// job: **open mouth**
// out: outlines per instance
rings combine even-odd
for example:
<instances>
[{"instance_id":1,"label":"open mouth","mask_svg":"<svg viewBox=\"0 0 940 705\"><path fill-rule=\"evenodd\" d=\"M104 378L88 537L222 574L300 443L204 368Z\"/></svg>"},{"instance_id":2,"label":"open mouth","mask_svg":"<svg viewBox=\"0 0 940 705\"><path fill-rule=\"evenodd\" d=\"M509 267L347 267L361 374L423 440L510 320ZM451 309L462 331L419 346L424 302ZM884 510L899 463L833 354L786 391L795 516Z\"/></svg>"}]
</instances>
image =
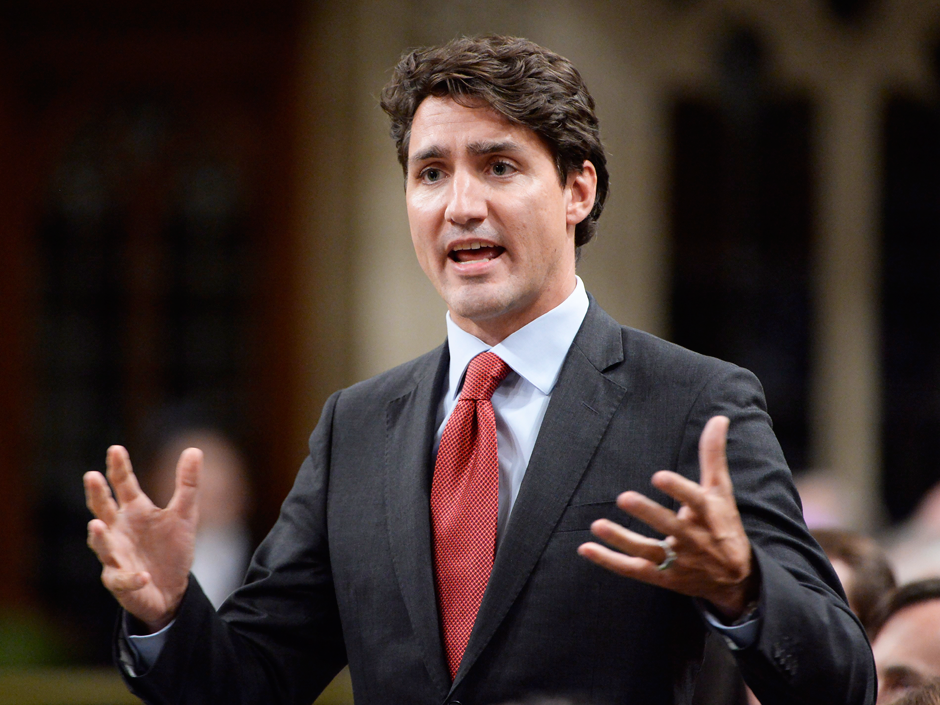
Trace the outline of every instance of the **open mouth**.
<instances>
[{"instance_id":1,"label":"open mouth","mask_svg":"<svg viewBox=\"0 0 940 705\"><path fill-rule=\"evenodd\" d=\"M455 246L448 255L452 261L459 263L490 260L499 256L506 249L502 247L479 242L473 242Z\"/></svg>"}]
</instances>

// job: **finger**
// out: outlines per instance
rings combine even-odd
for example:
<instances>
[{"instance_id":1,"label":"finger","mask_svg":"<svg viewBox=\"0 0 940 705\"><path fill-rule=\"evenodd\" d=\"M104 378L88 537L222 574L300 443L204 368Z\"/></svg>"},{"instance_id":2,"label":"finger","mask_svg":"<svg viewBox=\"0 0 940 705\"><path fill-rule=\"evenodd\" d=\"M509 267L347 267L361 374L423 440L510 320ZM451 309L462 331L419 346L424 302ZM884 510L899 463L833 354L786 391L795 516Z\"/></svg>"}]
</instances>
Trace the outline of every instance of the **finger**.
<instances>
[{"instance_id":1,"label":"finger","mask_svg":"<svg viewBox=\"0 0 940 705\"><path fill-rule=\"evenodd\" d=\"M195 520L197 509L198 483L203 461L203 452L196 448L187 448L181 455L177 464L175 490L167 509L178 513L182 518Z\"/></svg>"},{"instance_id":2,"label":"finger","mask_svg":"<svg viewBox=\"0 0 940 705\"><path fill-rule=\"evenodd\" d=\"M103 521L96 519L88 522L88 530L87 543L89 547L97 556L100 562L105 566L118 567L118 563L113 554L108 527Z\"/></svg>"},{"instance_id":3,"label":"finger","mask_svg":"<svg viewBox=\"0 0 940 705\"><path fill-rule=\"evenodd\" d=\"M699 441L699 459L701 472L700 483L705 489L718 488L726 490L730 493L732 488L726 453L727 432L731 421L726 416L716 416L709 419L704 428Z\"/></svg>"},{"instance_id":4,"label":"finger","mask_svg":"<svg viewBox=\"0 0 940 705\"><path fill-rule=\"evenodd\" d=\"M577 550L579 555L606 569L623 576L642 580L656 584L662 580L662 575L649 560L620 553L592 541L579 546Z\"/></svg>"},{"instance_id":5,"label":"finger","mask_svg":"<svg viewBox=\"0 0 940 705\"><path fill-rule=\"evenodd\" d=\"M113 524L116 519L118 508L111 494L110 488L101 472L94 471L86 473L82 478L85 490L86 506L96 517L108 525Z\"/></svg>"},{"instance_id":6,"label":"finger","mask_svg":"<svg viewBox=\"0 0 940 705\"><path fill-rule=\"evenodd\" d=\"M132 592L139 590L146 586L150 581L150 575L146 572L132 572L106 567L101 576L102 582L109 591L116 594Z\"/></svg>"},{"instance_id":7,"label":"finger","mask_svg":"<svg viewBox=\"0 0 940 705\"><path fill-rule=\"evenodd\" d=\"M108 543L108 528L106 524L99 519L92 519L88 524L88 546L95 554L102 563L108 565L116 565Z\"/></svg>"},{"instance_id":8,"label":"finger","mask_svg":"<svg viewBox=\"0 0 940 705\"><path fill-rule=\"evenodd\" d=\"M128 453L124 447L115 445L109 448L107 454L107 477L113 488L119 506L123 506L137 499L142 493L133 471Z\"/></svg>"},{"instance_id":9,"label":"finger","mask_svg":"<svg viewBox=\"0 0 940 705\"><path fill-rule=\"evenodd\" d=\"M659 471L652 476L652 483L656 488L690 508L696 513L700 515L706 511L707 505L706 490L699 484L674 472L668 471ZM663 533L676 533L671 530Z\"/></svg>"},{"instance_id":10,"label":"finger","mask_svg":"<svg viewBox=\"0 0 940 705\"><path fill-rule=\"evenodd\" d=\"M625 512L639 519L648 525L665 535L674 534L681 529L675 513L642 494L635 491L627 491L619 495L616 502L618 507Z\"/></svg>"},{"instance_id":11,"label":"finger","mask_svg":"<svg viewBox=\"0 0 940 705\"><path fill-rule=\"evenodd\" d=\"M592 523L591 528L592 533L607 544L621 552L640 558L648 562L658 563L664 559L664 552L658 541L629 530L615 522L605 519L599 519Z\"/></svg>"}]
</instances>

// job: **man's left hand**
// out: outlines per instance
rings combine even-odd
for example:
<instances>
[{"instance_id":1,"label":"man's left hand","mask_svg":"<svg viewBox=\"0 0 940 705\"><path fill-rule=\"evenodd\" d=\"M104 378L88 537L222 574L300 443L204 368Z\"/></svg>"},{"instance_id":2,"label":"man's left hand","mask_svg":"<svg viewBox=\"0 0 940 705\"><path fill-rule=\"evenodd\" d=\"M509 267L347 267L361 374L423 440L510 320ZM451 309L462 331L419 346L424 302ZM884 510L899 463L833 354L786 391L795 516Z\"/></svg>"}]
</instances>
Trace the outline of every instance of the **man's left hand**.
<instances>
[{"instance_id":1,"label":"man's left hand","mask_svg":"<svg viewBox=\"0 0 940 705\"><path fill-rule=\"evenodd\" d=\"M617 506L662 533L675 558L667 567L663 567L669 553L658 540L641 535L607 519L596 520L592 525L592 532L611 548L592 542L582 544L578 550L580 555L613 572L708 601L725 619L732 621L743 614L749 602L756 599L759 588L753 565L751 546L742 524L735 500L726 455L726 444L729 418L717 416L710 419L703 430L699 443L700 483L696 483L676 473L663 470L653 475L651 484L683 505L675 513L634 490L625 492L617 498Z\"/></svg>"}]
</instances>

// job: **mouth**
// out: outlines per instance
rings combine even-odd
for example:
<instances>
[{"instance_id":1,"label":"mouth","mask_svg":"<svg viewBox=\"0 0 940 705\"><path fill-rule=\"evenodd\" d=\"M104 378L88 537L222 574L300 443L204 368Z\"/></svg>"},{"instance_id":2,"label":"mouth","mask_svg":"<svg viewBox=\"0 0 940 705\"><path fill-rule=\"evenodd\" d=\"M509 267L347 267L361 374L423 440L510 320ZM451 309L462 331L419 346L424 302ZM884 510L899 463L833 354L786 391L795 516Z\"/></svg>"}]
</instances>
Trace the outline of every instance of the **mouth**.
<instances>
[{"instance_id":1,"label":"mouth","mask_svg":"<svg viewBox=\"0 0 940 705\"><path fill-rule=\"evenodd\" d=\"M459 263L474 262L492 260L500 256L506 249L502 247L481 241L474 241L456 244L450 251L447 256L454 262Z\"/></svg>"}]
</instances>

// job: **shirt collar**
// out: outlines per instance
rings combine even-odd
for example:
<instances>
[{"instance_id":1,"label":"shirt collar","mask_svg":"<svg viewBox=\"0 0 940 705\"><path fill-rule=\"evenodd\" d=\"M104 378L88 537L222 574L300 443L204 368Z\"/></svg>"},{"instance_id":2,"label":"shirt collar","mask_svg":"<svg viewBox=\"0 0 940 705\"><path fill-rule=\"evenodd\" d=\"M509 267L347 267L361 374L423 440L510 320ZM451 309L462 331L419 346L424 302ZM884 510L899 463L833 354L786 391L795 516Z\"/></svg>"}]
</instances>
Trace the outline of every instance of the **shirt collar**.
<instances>
[{"instance_id":1,"label":"shirt collar","mask_svg":"<svg viewBox=\"0 0 940 705\"><path fill-rule=\"evenodd\" d=\"M576 277L576 287L566 300L556 307L513 333L497 345L491 347L478 338L460 328L447 313L446 320L450 356L449 387L454 397L459 393L461 380L470 361L480 353L491 350L507 363L515 372L528 381L546 395L550 394L556 384L563 362L588 310L589 301L580 277Z\"/></svg>"}]
</instances>

